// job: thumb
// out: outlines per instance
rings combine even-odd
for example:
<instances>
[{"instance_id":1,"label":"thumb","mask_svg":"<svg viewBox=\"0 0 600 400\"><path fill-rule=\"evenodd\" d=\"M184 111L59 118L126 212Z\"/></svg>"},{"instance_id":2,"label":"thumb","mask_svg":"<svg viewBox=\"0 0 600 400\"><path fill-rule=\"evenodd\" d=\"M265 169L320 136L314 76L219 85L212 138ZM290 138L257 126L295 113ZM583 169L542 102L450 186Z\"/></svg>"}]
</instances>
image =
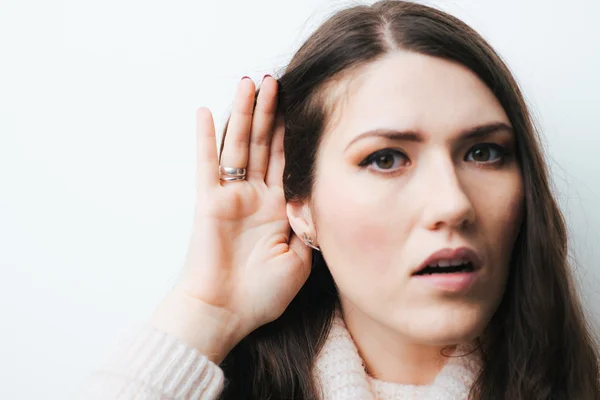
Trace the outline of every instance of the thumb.
<instances>
[{"instance_id":1,"label":"thumb","mask_svg":"<svg viewBox=\"0 0 600 400\"><path fill-rule=\"evenodd\" d=\"M299 259L301 263L303 268L310 270L312 262L312 249L303 242L293 230L291 230L289 244L290 252Z\"/></svg>"}]
</instances>

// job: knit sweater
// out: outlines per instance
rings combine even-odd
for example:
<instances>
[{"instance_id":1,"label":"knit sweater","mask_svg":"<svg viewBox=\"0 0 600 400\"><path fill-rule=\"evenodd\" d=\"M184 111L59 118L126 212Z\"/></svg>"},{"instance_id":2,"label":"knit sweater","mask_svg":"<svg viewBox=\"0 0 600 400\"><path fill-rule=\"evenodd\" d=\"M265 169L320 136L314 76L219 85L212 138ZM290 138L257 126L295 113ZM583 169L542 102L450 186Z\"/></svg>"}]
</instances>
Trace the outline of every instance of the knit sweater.
<instances>
[{"instance_id":1,"label":"knit sweater","mask_svg":"<svg viewBox=\"0 0 600 400\"><path fill-rule=\"evenodd\" d=\"M223 389L224 377L222 370L197 350L176 338L149 325L142 325L129 334L104 365L93 372L81 388L79 398L91 400L131 400L135 399L158 400L216 400ZM431 385L419 386L385 382L369 377L356 347L341 317L337 316L327 339L316 360L313 376L321 390L321 397L325 400L395 400L414 399L437 400L465 400L480 368L480 359L474 354L458 357L450 357ZM458 346L456 352L463 354L468 350L466 346Z\"/></svg>"}]
</instances>

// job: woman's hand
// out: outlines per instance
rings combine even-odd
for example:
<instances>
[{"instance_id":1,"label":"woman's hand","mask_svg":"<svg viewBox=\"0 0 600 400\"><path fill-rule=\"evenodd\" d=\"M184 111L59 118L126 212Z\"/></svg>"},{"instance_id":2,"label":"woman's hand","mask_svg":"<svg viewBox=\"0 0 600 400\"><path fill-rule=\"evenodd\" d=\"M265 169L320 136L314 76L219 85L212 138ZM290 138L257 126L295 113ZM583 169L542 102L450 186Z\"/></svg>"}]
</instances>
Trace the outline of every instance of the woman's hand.
<instances>
[{"instance_id":1,"label":"woman's hand","mask_svg":"<svg viewBox=\"0 0 600 400\"><path fill-rule=\"evenodd\" d=\"M311 250L291 231L287 216L282 181L284 165L283 141L284 129L282 117L276 118L277 81L268 75L263 81L254 111L255 84L249 79L242 79L238 87L219 165L224 167L247 168L247 180L225 182L219 180L219 166L213 118L209 110L202 108L197 110L197 198L193 227L185 267L180 281L155 312L153 319L155 325L184 339L219 363L236 343L256 328L278 318L296 295L310 274Z\"/></svg>"}]
</instances>

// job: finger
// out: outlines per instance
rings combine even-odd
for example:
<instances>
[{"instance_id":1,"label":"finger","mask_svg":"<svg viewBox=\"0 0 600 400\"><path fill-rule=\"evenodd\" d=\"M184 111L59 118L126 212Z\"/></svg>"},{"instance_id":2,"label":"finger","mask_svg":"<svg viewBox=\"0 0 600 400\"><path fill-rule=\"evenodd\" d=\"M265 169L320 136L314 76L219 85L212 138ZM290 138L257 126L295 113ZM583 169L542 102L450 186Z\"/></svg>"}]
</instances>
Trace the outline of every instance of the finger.
<instances>
[{"instance_id":1,"label":"finger","mask_svg":"<svg viewBox=\"0 0 600 400\"><path fill-rule=\"evenodd\" d=\"M268 165L270 148L277 105L277 81L273 78L265 75L259 92L252 122L249 151L248 172L248 179L255 179L264 181Z\"/></svg>"},{"instance_id":2,"label":"finger","mask_svg":"<svg viewBox=\"0 0 600 400\"><path fill-rule=\"evenodd\" d=\"M244 77L239 84L236 93L234 100L231 117L225 135L224 146L222 150L220 165L225 167L240 168L246 168L248 164L248 149L254 104L255 86L251 79Z\"/></svg>"},{"instance_id":3,"label":"finger","mask_svg":"<svg viewBox=\"0 0 600 400\"><path fill-rule=\"evenodd\" d=\"M280 114L276 120L272 139L267 172L265 181L268 186L283 186L283 175L285 163L284 154L284 134L285 130L284 123L284 118Z\"/></svg>"},{"instance_id":4,"label":"finger","mask_svg":"<svg viewBox=\"0 0 600 400\"><path fill-rule=\"evenodd\" d=\"M216 139L214 121L211 113L207 108L203 107L196 110L196 178L197 190L205 189L218 185L218 159L216 143Z\"/></svg>"},{"instance_id":5,"label":"finger","mask_svg":"<svg viewBox=\"0 0 600 400\"><path fill-rule=\"evenodd\" d=\"M312 249L305 244L292 230L290 234L289 246L291 251L301 260L303 266L307 267L309 272L312 261Z\"/></svg>"}]
</instances>

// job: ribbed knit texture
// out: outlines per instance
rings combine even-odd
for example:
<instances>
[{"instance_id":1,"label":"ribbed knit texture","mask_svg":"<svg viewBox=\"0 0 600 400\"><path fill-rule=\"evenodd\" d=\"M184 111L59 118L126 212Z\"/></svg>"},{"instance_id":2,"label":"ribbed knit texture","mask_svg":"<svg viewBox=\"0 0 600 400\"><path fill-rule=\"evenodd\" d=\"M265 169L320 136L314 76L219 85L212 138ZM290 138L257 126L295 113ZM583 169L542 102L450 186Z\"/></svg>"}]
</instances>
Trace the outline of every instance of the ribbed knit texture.
<instances>
[{"instance_id":1,"label":"ribbed knit texture","mask_svg":"<svg viewBox=\"0 0 600 400\"><path fill-rule=\"evenodd\" d=\"M215 400L222 390L224 378L222 370L205 356L185 343L149 325L140 325L125 337L112 356L110 356L104 366L95 371L81 389L78 398L94 400L131 400L136 399L159 400Z\"/></svg>"},{"instance_id":2,"label":"ribbed knit texture","mask_svg":"<svg viewBox=\"0 0 600 400\"><path fill-rule=\"evenodd\" d=\"M314 373L314 377L320 382L322 398L326 400L406 400L410 399L429 400L464 400L468 399L470 389L480 369L480 359L475 353L459 357L450 357L431 385L421 386L391 383L378 380L368 376L356 346L342 318L338 315L335 319L329 335L316 361ZM469 346L462 345L457 347L455 354L469 354Z\"/></svg>"},{"instance_id":3,"label":"ribbed knit texture","mask_svg":"<svg viewBox=\"0 0 600 400\"><path fill-rule=\"evenodd\" d=\"M91 400L171 400L216 400L222 391L224 379L222 370L195 349L178 339L147 325L142 325L119 347L104 367L94 372L82 388L80 398ZM423 386L396 384L373 379L366 373L364 364L342 318L338 314L323 348L317 358L313 374L314 378L320 383L322 400L466 400L471 386L480 368L480 359L474 354L461 357L451 357L431 385ZM467 354L467 346L458 346L457 353Z\"/></svg>"}]
</instances>

